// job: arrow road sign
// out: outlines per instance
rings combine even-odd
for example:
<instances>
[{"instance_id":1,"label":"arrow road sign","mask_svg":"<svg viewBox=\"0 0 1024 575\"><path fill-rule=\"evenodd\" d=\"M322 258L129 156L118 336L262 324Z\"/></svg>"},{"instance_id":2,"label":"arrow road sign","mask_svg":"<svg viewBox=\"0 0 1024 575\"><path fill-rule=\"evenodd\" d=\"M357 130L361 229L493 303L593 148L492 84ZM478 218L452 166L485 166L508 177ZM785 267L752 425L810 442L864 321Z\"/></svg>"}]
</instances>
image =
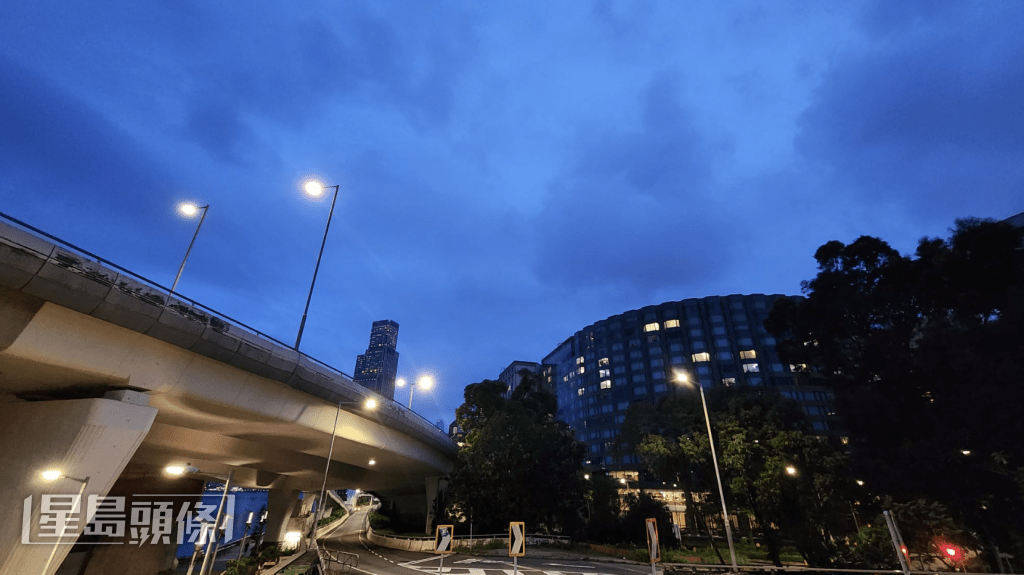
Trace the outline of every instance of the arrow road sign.
<instances>
[{"instance_id":1,"label":"arrow road sign","mask_svg":"<svg viewBox=\"0 0 1024 575\"><path fill-rule=\"evenodd\" d=\"M438 525L437 527L435 540L434 551L435 554L452 554L452 545L453 525Z\"/></svg>"},{"instance_id":2,"label":"arrow road sign","mask_svg":"<svg viewBox=\"0 0 1024 575\"><path fill-rule=\"evenodd\" d=\"M658 535L657 523L655 518L648 518L646 521L648 546L651 563L653 564L661 561L659 542Z\"/></svg>"},{"instance_id":3,"label":"arrow road sign","mask_svg":"<svg viewBox=\"0 0 1024 575\"><path fill-rule=\"evenodd\" d=\"M520 557L525 556L524 523L522 522L510 522L509 527L509 557Z\"/></svg>"}]
</instances>

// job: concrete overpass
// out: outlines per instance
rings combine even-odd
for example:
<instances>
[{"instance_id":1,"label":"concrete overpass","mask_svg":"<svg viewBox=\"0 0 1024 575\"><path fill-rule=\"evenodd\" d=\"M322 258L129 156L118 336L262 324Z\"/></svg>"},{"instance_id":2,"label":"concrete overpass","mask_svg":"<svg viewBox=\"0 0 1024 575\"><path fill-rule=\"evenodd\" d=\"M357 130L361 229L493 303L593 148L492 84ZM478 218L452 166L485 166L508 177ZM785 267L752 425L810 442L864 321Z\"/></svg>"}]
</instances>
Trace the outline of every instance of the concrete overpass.
<instances>
[{"instance_id":1,"label":"concrete overpass","mask_svg":"<svg viewBox=\"0 0 1024 575\"><path fill-rule=\"evenodd\" d=\"M451 471L457 448L440 429L400 405L352 382L350 377L271 338L99 258L6 217L10 223L0 222L0 459L0 510L8 520L0 523L0 574L42 572L52 546L22 544L25 497L32 496L31 522L41 520L39 501L44 494L76 493L81 484L69 478L46 484L38 473L52 467L73 478L89 478L84 495L132 492L169 493L183 490L198 493L200 483L169 480L161 471L167 464L186 463L214 475L234 470L238 486L271 489L268 539L280 538L299 491L320 491L338 404L342 403L327 488L362 488L394 500L405 515L425 519L439 479ZM49 572L53 572L70 546L61 546ZM380 406L368 412L361 405L372 396Z\"/></svg>"}]
</instances>

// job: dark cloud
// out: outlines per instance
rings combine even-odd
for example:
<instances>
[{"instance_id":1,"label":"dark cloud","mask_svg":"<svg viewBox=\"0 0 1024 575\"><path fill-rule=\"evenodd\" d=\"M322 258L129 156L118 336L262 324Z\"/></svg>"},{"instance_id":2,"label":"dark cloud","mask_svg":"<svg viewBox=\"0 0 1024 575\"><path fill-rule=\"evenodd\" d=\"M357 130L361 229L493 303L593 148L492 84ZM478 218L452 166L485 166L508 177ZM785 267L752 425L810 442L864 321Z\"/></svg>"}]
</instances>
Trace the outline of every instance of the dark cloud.
<instances>
[{"instance_id":1,"label":"dark cloud","mask_svg":"<svg viewBox=\"0 0 1024 575\"><path fill-rule=\"evenodd\" d=\"M947 20L931 19L928 34L915 33L883 43L868 53L841 57L825 75L813 102L800 119L796 147L807 159L834 171L835 181L854 186L869 199L901 197L924 210L947 209L965 194L983 194L1004 199L997 209L1008 209L1013 197L1020 201L1024 178L1020 160L1024 147L1024 108L1020 103L1024 93L1024 39L1017 24L1024 15L1021 4L997 4L1007 12L996 18L991 14L968 29L953 24L979 15L970 11L947 14ZM904 24L910 17L901 9L884 21Z\"/></svg>"},{"instance_id":2,"label":"dark cloud","mask_svg":"<svg viewBox=\"0 0 1024 575\"><path fill-rule=\"evenodd\" d=\"M724 147L698 132L690 115L677 101L678 84L674 77L663 75L653 80L645 90L640 107L640 124L636 129L592 128L583 131L569 155L574 159L567 170L549 189L549 198L536 222L539 245L536 273L541 278L581 290L623 290L647 294L666 285L695 284L719 274L725 266L725 245L742 239L742 234L732 226L712 188L712 163ZM619 118L609 118L609 125Z\"/></svg>"}]
</instances>

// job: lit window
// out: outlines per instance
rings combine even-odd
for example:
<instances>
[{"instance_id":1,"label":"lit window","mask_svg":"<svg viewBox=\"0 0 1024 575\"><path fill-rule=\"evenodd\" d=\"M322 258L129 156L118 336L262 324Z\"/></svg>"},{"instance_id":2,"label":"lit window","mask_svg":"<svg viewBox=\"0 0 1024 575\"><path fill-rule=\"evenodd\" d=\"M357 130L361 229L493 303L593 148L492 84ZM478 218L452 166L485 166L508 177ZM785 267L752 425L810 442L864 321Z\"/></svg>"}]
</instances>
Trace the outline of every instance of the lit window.
<instances>
[{"instance_id":1,"label":"lit window","mask_svg":"<svg viewBox=\"0 0 1024 575\"><path fill-rule=\"evenodd\" d=\"M611 372L609 369L600 369L599 372L599 377L604 378L609 377Z\"/></svg>"},{"instance_id":2,"label":"lit window","mask_svg":"<svg viewBox=\"0 0 1024 575\"><path fill-rule=\"evenodd\" d=\"M645 332L649 332L656 331L660 329L660 327L659 323L655 322L651 323L649 323L644 326L644 330Z\"/></svg>"},{"instance_id":3,"label":"lit window","mask_svg":"<svg viewBox=\"0 0 1024 575\"><path fill-rule=\"evenodd\" d=\"M806 372L808 368L806 364L790 364L790 370L793 372Z\"/></svg>"},{"instance_id":4,"label":"lit window","mask_svg":"<svg viewBox=\"0 0 1024 575\"><path fill-rule=\"evenodd\" d=\"M609 365L609 359L607 358L601 358L598 363L599 366L605 366Z\"/></svg>"},{"instance_id":5,"label":"lit window","mask_svg":"<svg viewBox=\"0 0 1024 575\"><path fill-rule=\"evenodd\" d=\"M740 351L740 358L743 359L756 359L756 352L753 350L748 350L744 351Z\"/></svg>"},{"instance_id":6,"label":"lit window","mask_svg":"<svg viewBox=\"0 0 1024 575\"><path fill-rule=\"evenodd\" d=\"M665 320L665 327L666 329L671 328L675 328L680 326L680 323L678 319L673 319L669 320Z\"/></svg>"},{"instance_id":7,"label":"lit window","mask_svg":"<svg viewBox=\"0 0 1024 575\"><path fill-rule=\"evenodd\" d=\"M585 359L583 356L581 356L576 358L576 364L579 365L583 363L584 363Z\"/></svg>"},{"instance_id":8,"label":"lit window","mask_svg":"<svg viewBox=\"0 0 1024 575\"><path fill-rule=\"evenodd\" d=\"M747 363L743 364L743 368L744 372L749 373L759 373L759 367L757 363Z\"/></svg>"},{"instance_id":9,"label":"lit window","mask_svg":"<svg viewBox=\"0 0 1024 575\"><path fill-rule=\"evenodd\" d=\"M578 388L577 392L578 396L583 396L585 393L585 388L581 387L582 388Z\"/></svg>"},{"instance_id":10,"label":"lit window","mask_svg":"<svg viewBox=\"0 0 1024 575\"><path fill-rule=\"evenodd\" d=\"M736 384L736 378L732 377L727 377L729 378L723 378L722 380L722 384L727 387L730 387Z\"/></svg>"},{"instance_id":11,"label":"lit window","mask_svg":"<svg viewBox=\"0 0 1024 575\"><path fill-rule=\"evenodd\" d=\"M706 352L692 354L692 358L694 362L705 362L710 361L710 354Z\"/></svg>"},{"instance_id":12,"label":"lit window","mask_svg":"<svg viewBox=\"0 0 1024 575\"><path fill-rule=\"evenodd\" d=\"M580 365L579 369L579 373L581 374L585 373L585 366L581 365Z\"/></svg>"},{"instance_id":13,"label":"lit window","mask_svg":"<svg viewBox=\"0 0 1024 575\"><path fill-rule=\"evenodd\" d=\"M600 382L600 389L609 389L613 386L611 380L604 380Z\"/></svg>"}]
</instances>

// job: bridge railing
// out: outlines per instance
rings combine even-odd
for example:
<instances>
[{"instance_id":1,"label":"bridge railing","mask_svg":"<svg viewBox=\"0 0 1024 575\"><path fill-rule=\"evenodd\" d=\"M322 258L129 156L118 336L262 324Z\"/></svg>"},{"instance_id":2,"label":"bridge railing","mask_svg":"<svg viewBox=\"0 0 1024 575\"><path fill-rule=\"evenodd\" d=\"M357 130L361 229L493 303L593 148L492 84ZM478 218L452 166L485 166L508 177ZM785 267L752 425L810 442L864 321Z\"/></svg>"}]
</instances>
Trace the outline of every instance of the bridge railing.
<instances>
[{"instance_id":1,"label":"bridge railing","mask_svg":"<svg viewBox=\"0 0 1024 575\"><path fill-rule=\"evenodd\" d=\"M0 246L6 246L0 272L0 283L29 294L157 338L282 383L333 403L359 402L371 395L380 403L381 415L429 436L434 444L447 450L452 447L446 433L418 414L353 382L351 376L265 333L114 263L0 211Z\"/></svg>"}]
</instances>

